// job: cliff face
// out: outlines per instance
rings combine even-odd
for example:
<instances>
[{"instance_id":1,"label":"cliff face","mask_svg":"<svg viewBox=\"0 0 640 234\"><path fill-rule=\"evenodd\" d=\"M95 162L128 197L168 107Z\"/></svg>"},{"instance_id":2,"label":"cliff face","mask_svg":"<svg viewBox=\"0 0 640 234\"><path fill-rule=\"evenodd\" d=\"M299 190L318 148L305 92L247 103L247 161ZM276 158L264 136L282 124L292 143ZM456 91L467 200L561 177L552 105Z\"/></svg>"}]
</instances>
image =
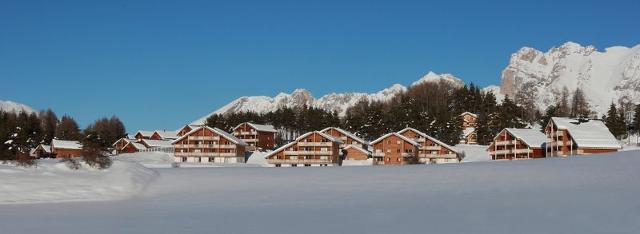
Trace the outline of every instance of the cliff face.
<instances>
[{"instance_id":1,"label":"cliff face","mask_svg":"<svg viewBox=\"0 0 640 234\"><path fill-rule=\"evenodd\" d=\"M541 110L554 103L559 94L565 86L571 91L579 87L584 91L592 109L601 114L606 112L611 102L617 103L620 99L626 99L636 102L640 102L640 45L631 48L623 47L613 47L607 48L603 51L598 51L594 46L583 46L572 42L568 42L559 47L553 48L546 52L527 47L522 48L511 56L508 66L503 70L500 91L504 95L514 96L518 90L530 90L536 93L537 99L536 103Z\"/></svg>"}]
</instances>

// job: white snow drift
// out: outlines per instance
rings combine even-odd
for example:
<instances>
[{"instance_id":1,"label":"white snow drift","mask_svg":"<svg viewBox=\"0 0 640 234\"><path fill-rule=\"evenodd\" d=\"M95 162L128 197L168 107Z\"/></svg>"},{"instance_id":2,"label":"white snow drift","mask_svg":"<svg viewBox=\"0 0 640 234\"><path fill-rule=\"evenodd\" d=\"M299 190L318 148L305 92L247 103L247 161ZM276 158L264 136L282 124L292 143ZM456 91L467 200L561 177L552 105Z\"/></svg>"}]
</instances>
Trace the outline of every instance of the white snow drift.
<instances>
[{"instance_id":1,"label":"white snow drift","mask_svg":"<svg viewBox=\"0 0 640 234\"><path fill-rule=\"evenodd\" d=\"M124 199L135 195L142 191L157 175L154 171L146 168L139 164L117 161L108 169L104 170L93 169L84 163L80 170L70 170L64 163L60 163L56 160L40 160L37 167L27 168L4 164L0 166L0 204L55 202L109 200Z\"/></svg>"}]
</instances>

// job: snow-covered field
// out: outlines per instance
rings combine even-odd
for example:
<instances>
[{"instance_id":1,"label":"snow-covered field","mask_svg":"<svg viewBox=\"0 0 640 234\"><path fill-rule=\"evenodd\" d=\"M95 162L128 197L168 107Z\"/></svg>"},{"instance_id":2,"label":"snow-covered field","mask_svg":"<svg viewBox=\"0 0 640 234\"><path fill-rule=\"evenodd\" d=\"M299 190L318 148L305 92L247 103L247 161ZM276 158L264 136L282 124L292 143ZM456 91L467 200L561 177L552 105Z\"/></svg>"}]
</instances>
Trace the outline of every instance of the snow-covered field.
<instances>
[{"instance_id":1,"label":"snow-covered field","mask_svg":"<svg viewBox=\"0 0 640 234\"><path fill-rule=\"evenodd\" d=\"M93 169L82 162L82 168L78 170L71 170L64 163L60 163L56 160L40 160L37 167L25 168L12 165L0 165L0 204L82 201L91 201L125 199L138 194L153 180L157 177L157 173L139 164L117 161L107 170L101 170Z\"/></svg>"},{"instance_id":2,"label":"snow-covered field","mask_svg":"<svg viewBox=\"0 0 640 234\"><path fill-rule=\"evenodd\" d=\"M0 230L4 233L130 233L582 233L636 233L640 228L640 169L640 151L627 151L615 154L517 161L507 161L392 167L267 168L261 167L233 168L173 168L155 169L160 175L144 192L130 199L96 202L0 205Z\"/></svg>"}]
</instances>

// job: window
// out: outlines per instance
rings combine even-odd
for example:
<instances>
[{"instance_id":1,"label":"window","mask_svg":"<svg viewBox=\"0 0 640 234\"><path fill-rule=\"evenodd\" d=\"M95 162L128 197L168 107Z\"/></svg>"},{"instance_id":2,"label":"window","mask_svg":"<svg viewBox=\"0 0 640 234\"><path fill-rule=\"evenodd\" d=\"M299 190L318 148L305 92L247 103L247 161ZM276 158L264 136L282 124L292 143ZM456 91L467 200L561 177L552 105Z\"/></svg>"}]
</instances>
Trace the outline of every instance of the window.
<instances>
[{"instance_id":1,"label":"window","mask_svg":"<svg viewBox=\"0 0 640 234\"><path fill-rule=\"evenodd\" d=\"M304 164L305 167L310 167L312 165L310 164Z\"/></svg>"},{"instance_id":2,"label":"window","mask_svg":"<svg viewBox=\"0 0 640 234\"><path fill-rule=\"evenodd\" d=\"M297 167L297 164L291 164L291 167Z\"/></svg>"},{"instance_id":3,"label":"window","mask_svg":"<svg viewBox=\"0 0 640 234\"><path fill-rule=\"evenodd\" d=\"M214 157L209 157L208 160L208 162L214 162Z\"/></svg>"},{"instance_id":4,"label":"window","mask_svg":"<svg viewBox=\"0 0 640 234\"><path fill-rule=\"evenodd\" d=\"M275 167L281 167L281 164L275 164Z\"/></svg>"},{"instance_id":5,"label":"window","mask_svg":"<svg viewBox=\"0 0 640 234\"><path fill-rule=\"evenodd\" d=\"M181 160L182 162L186 162L187 161L187 157L182 157Z\"/></svg>"}]
</instances>

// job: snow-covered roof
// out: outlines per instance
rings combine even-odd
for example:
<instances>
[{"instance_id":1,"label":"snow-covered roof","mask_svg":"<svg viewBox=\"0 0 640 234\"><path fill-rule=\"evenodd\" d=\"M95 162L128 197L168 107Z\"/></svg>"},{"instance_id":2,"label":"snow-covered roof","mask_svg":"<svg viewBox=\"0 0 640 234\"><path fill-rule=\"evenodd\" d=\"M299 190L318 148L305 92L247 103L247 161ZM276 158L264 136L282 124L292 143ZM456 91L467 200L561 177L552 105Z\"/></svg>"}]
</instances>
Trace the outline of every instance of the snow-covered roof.
<instances>
[{"instance_id":1,"label":"snow-covered roof","mask_svg":"<svg viewBox=\"0 0 640 234\"><path fill-rule=\"evenodd\" d=\"M398 132L398 134L400 134L406 131L410 130L416 132L416 133L424 138L426 138L437 144L450 150L454 152L456 152L458 151L449 145L433 137L429 136L429 135L418 130L410 127L408 127Z\"/></svg>"},{"instance_id":2,"label":"snow-covered roof","mask_svg":"<svg viewBox=\"0 0 640 234\"><path fill-rule=\"evenodd\" d=\"M140 134L145 137L151 137L153 135L154 131L138 130L135 135Z\"/></svg>"},{"instance_id":3,"label":"snow-covered roof","mask_svg":"<svg viewBox=\"0 0 640 234\"><path fill-rule=\"evenodd\" d=\"M476 118L478 117L477 114L476 114L469 112L464 112L458 116L470 115Z\"/></svg>"},{"instance_id":4,"label":"snow-covered roof","mask_svg":"<svg viewBox=\"0 0 640 234\"><path fill-rule=\"evenodd\" d=\"M341 140L322 132L318 131L311 131L313 132L308 132L298 137L293 141L278 148L267 155L264 157L268 157L274 154L279 152L283 149L285 149L297 143L302 139L314 133L316 133L320 135L325 138L329 139L331 141L340 144L344 143Z\"/></svg>"},{"instance_id":5,"label":"snow-covered roof","mask_svg":"<svg viewBox=\"0 0 640 234\"><path fill-rule=\"evenodd\" d=\"M168 147L172 147L172 142L168 140L156 140L146 139L142 139L141 142L147 146L150 147L154 148L157 147L163 147L161 148Z\"/></svg>"},{"instance_id":6,"label":"snow-covered roof","mask_svg":"<svg viewBox=\"0 0 640 234\"><path fill-rule=\"evenodd\" d=\"M251 126L253 128L257 131L266 132L276 132L278 131L274 128L275 127L271 125L253 124L255 123L246 122L247 125ZM244 124L246 124L244 123L241 123L232 130L234 130L238 128Z\"/></svg>"},{"instance_id":7,"label":"snow-covered roof","mask_svg":"<svg viewBox=\"0 0 640 234\"><path fill-rule=\"evenodd\" d=\"M370 144L375 144L392 135L394 135L410 143L410 144L418 146L419 144L413 140L402 135L398 133L394 132L386 134L371 142Z\"/></svg>"},{"instance_id":8,"label":"snow-covered roof","mask_svg":"<svg viewBox=\"0 0 640 234\"><path fill-rule=\"evenodd\" d=\"M328 127L320 131L324 133L331 129L333 129L363 144L368 144L368 142L352 133L343 129L336 127Z\"/></svg>"},{"instance_id":9,"label":"snow-covered roof","mask_svg":"<svg viewBox=\"0 0 640 234\"><path fill-rule=\"evenodd\" d=\"M42 144L38 145L35 149L34 147L34 150L41 149L45 151L47 153L51 153L51 146L49 145Z\"/></svg>"},{"instance_id":10,"label":"snow-covered roof","mask_svg":"<svg viewBox=\"0 0 640 234\"><path fill-rule=\"evenodd\" d=\"M574 141L578 147L597 148L612 148L621 149L621 146L617 140L602 121L598 120L589 120L585 122L581 122L577 119L554 117L552 117L551 120L559 130L567 130L569 135Z\"/></svg>"},{"instance_id":11,"label":"snow-covered roof","mask_svg":"<svg viewBox=\"0 0 640 234\"><path fill-rule=\"evenodd\" d=\"M190 135L199 130L205 128L221 136L234 143L234 144L246 146L247 144L242 140L225 131L218 128L212 128L208 126L201 126L193 129L187 133L180 137L172 141L170 141L170 144L174 144Z\"/></svg>"},{"instance_id":12,"label":"snow-covered roof","mask_svg":"<svg viewBox=\"0 0 640 234\"><path fill-rule=\"evenodd\" d=\"M114 146L116 146L119 142L124 141L125 143L129 143L132 140L136 140L134 139L125 138L121 138L119 139L111 145Z\"/></svg>"},{"instance_id":13,"label":"snow-covered roof","mask_svg":"<svg viewBox=\"0 0 640 234\"><path fill-rule=\"evenodd\" d=\"M360 151L365 154L370 154L371 152L360 147L355 145L350 145L346 147L345 146L344 150L347 150L352 148L356 150Z\"/></svg>"},{"instance_id":14,"label":"snow-covered roof","mask_svg":"<svg viewBox=\"0 0 640 234\"><path fill-rule=\"evenodd\" d=\"M465 138L474 133L477 130L473 127L468 127L464 129L463 130L463 137Z\"/></svg>"},{"instance_id":15,"label":"snow-covered roof","mask_svg":"<svg viewBox=\"0 0 640 234\"><path fill-rule=\"evenodd\" d=\"M125 148L127 145L131 145L138 150L145 150L146 148L146 146L140 143L132 142L133 141L129 142L126 146L125 144Z\"/></svg>"},{"instance_id":16,"label":"snow-covered roof","mask_svg":"<svg viewBox=\"0 0 640 234\"><path fill-rule=\"evenodd\" d=\"M157 133L163 139L176 139L178 138L177 133L179 132L175 131L157 130L155 130L154 133Z\"/></svg>"},{"instance_id":17,"label":"snow-covered roof","mask_svg":"<svg viewBox=\"0 0 640 234\"><path fill-rule=\"evenodd\" d=\"M61 140L53 139L52 142L52 147L58 149L82 149L82 145L81 143L77 141L73 141Z\"/></svg>"},{"instance_id":18,"label":"snow-covered roof","mask_svg":"<svg viewBox=\"0 0 640 234\"><path fill-rule=\"evenodd\" d=\"M549 140L544 133L537 129L527 129L509 128L505 128L505 131L509 132L511 135L520 140L531 148L542 148L543 144L544 144Z\"/></svg>"}]
</instances>

